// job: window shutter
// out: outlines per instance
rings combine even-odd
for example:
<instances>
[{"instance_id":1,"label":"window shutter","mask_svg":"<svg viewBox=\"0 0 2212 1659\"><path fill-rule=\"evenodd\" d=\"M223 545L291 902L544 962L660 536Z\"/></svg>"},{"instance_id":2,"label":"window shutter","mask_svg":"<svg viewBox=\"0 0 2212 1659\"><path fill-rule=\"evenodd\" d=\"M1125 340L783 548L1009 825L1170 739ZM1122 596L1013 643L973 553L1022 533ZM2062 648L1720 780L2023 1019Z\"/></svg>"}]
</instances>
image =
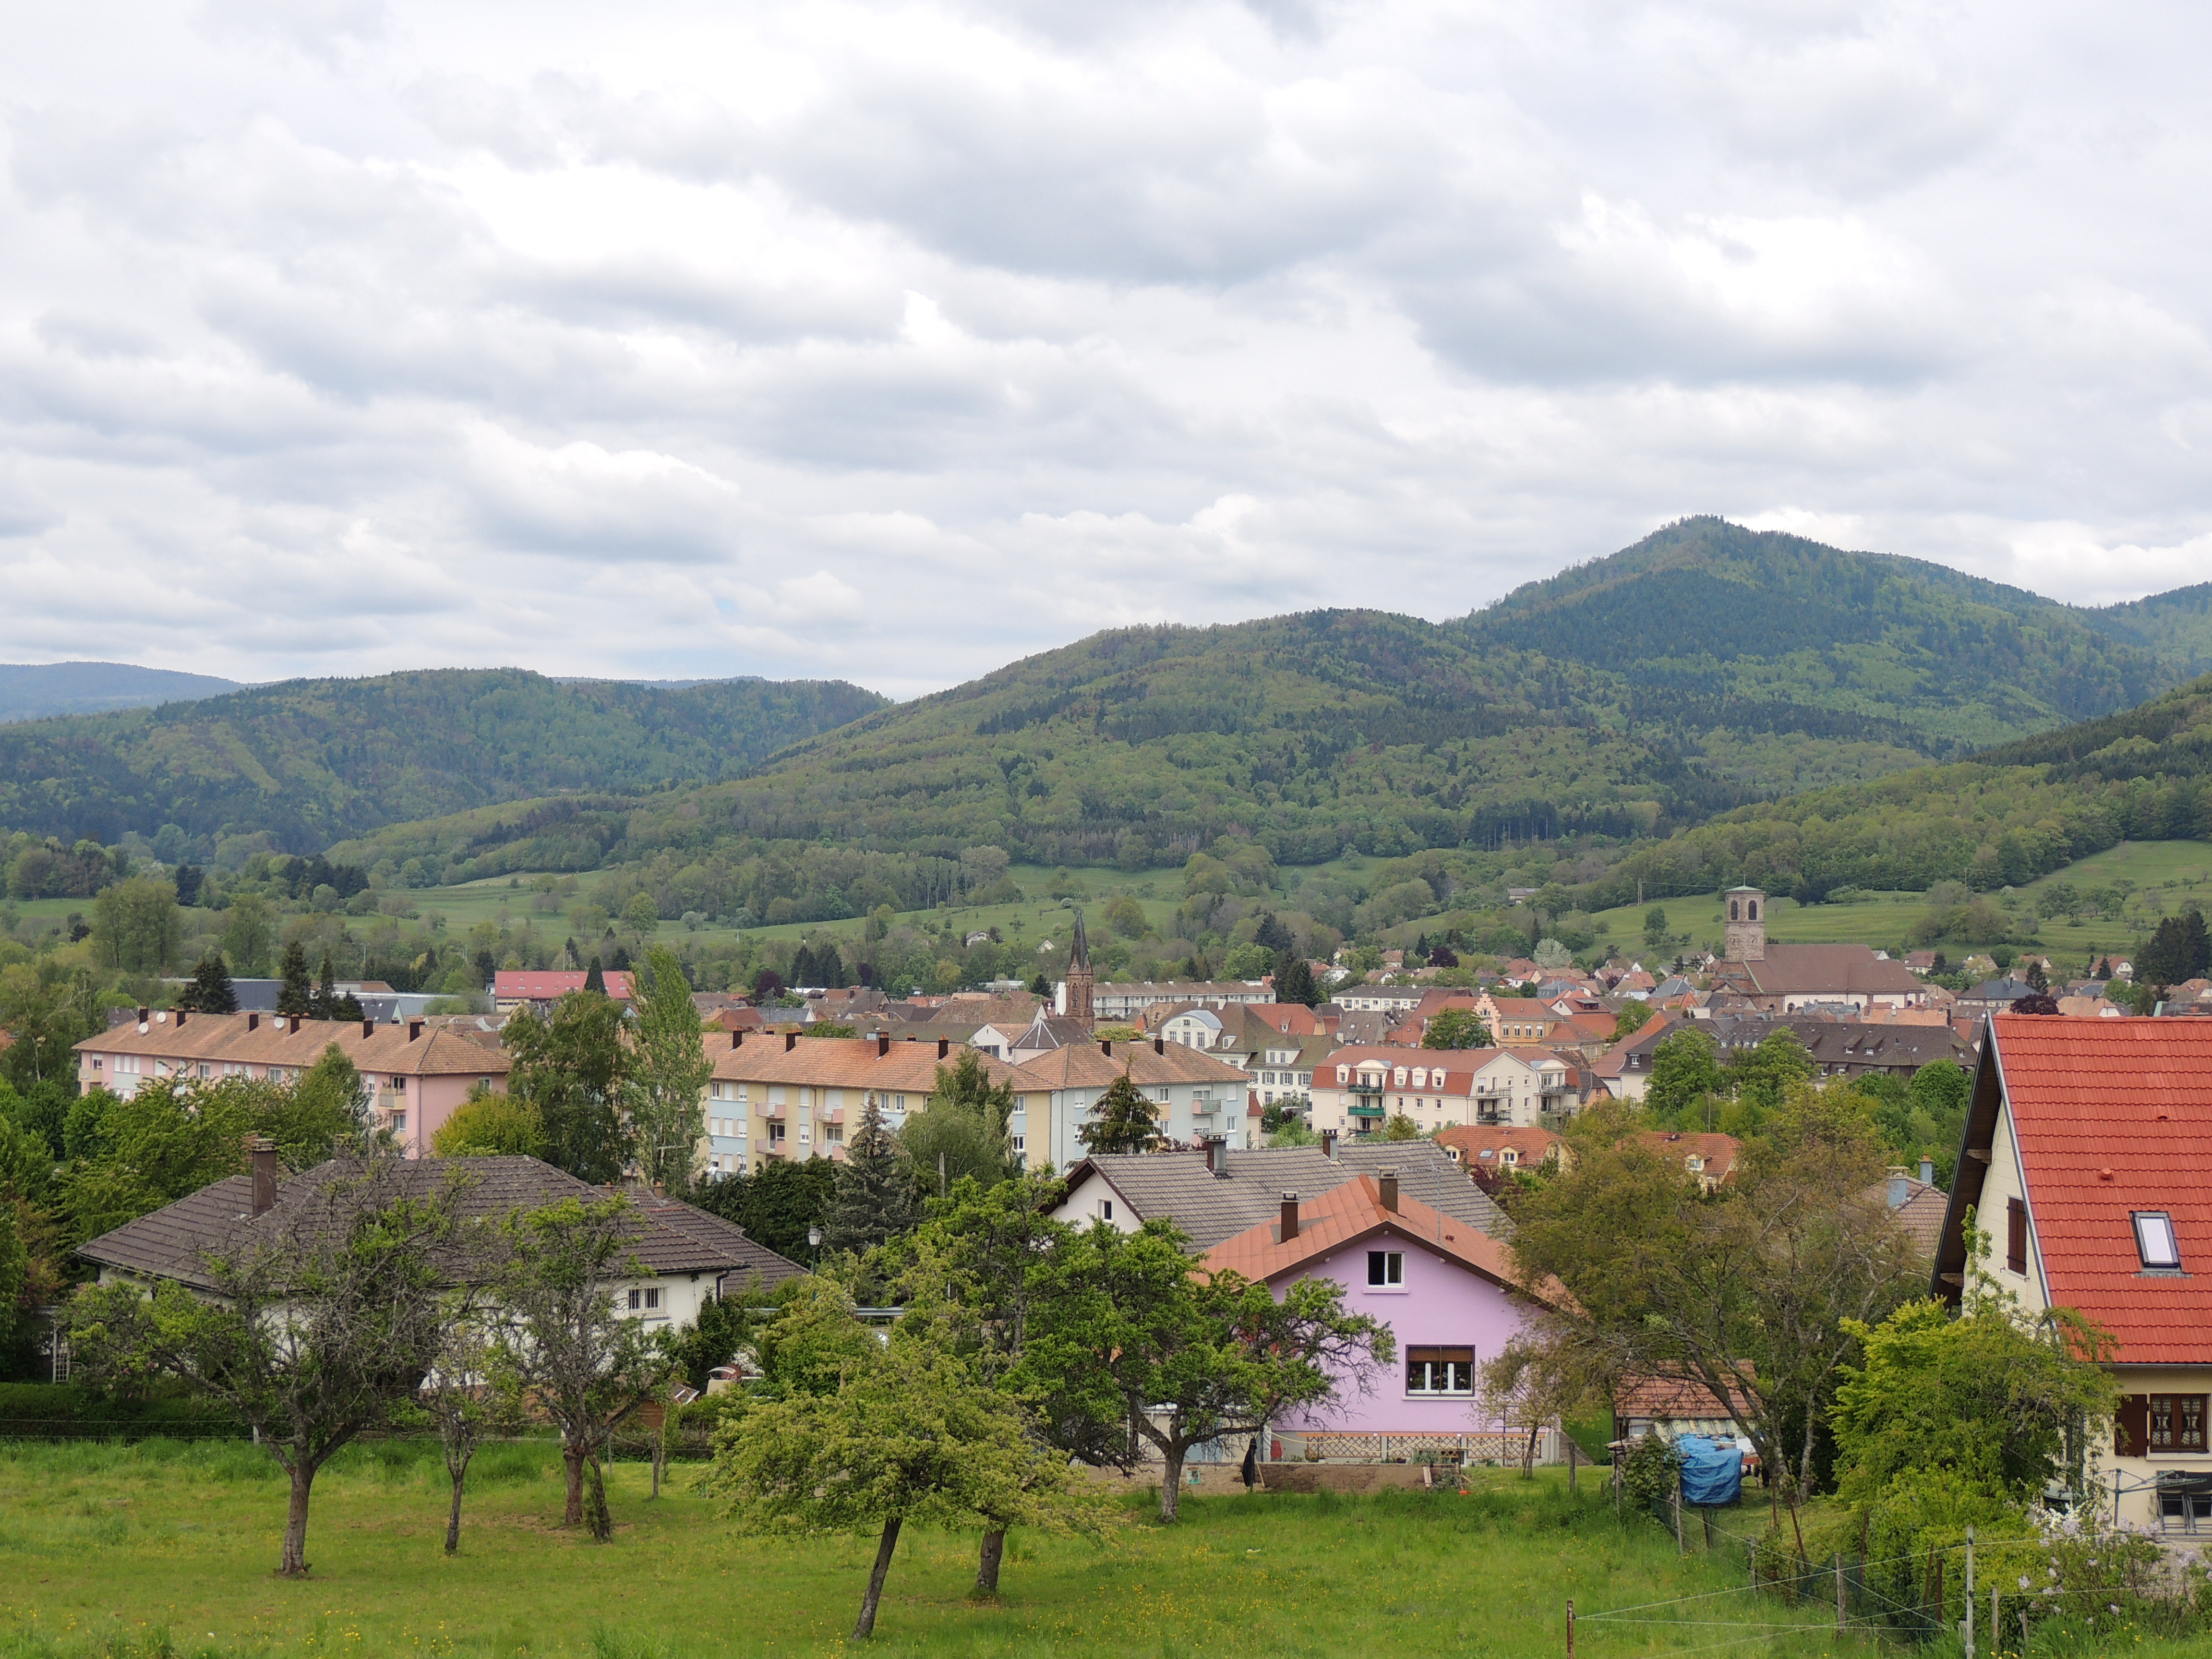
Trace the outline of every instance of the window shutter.
<instances>
[{"instance_id":1,"label":"window shutter","mask_svg":"<svg viewBox=\"0 0 2212 1659\"><path fill-rule=\"evenodd\" d=\"M2007 1267L2012 1271L2024 1273L2027 1269L2027 1227L2025 1204L2019 1199L2008 1199L2007 1204L2008 1243L2007 1247Z\"/></svg>"},{"instance_id":2,"label":"window shutter","mask_svg":"<svg viewBox=\"0 0 2212 1659\"><path fill-rule=\"evenodd\" d=\"M2114 1424L2114 1455L2118 1456L2142 1456L2147 1450L2148 1427L2148 1399L2146 1395L2123 1396L2115 1414Z\"/></svg>"},{"instance_id":3,"label":"window shutter","mask_svg":"<svg viewBox=\"0 0 2212 1659\"><path fill-rule=\"evenodd\" d=\"M1408 1360L1417 1362L1437 1362L1455 1361L1471 1364L1475 1357L1473 1346L1410 1346L1405 1351Z\"/></svg>"}]
</instances>

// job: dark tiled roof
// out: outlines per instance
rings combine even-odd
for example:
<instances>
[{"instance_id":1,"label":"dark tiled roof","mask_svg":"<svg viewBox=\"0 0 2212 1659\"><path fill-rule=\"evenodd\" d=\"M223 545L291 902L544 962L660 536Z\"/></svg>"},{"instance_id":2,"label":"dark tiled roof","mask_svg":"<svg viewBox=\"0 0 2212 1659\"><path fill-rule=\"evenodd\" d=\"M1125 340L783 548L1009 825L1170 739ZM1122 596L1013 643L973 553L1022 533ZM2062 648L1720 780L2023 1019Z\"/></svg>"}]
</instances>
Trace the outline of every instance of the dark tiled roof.
<instances>
[{"instance_id":1,"label":"dark tiled roof","mask_svg":"<svg viewBox=\"0 0 2212 1659\"><path fill-rule=\"evenodd\" d=\"M141 1278L167 1278L210 1289L202 1258L214 1250L275 1235L290 1212L325 1183L360 1167L333 1160L280 1182L275 1206L258 1218L251 1215L252 1177L232 1176L87 1243L77 1252L88 1260ZM655 1273L702 1273L748 1274L757 1270L771 1284L805 1271L750 1239L733 1225L676 1200L644 1192L630 1192L644 1218L644 1231L633 1247L638 1259ZM394 1195L428 1196L458 1171L467 1178L458 1207L463 1218L501 1215L574 1198L592 1202L617 1189L595 1187L526 1156L409 1160L396 1169Z\"/></svg>"}]
</instances>

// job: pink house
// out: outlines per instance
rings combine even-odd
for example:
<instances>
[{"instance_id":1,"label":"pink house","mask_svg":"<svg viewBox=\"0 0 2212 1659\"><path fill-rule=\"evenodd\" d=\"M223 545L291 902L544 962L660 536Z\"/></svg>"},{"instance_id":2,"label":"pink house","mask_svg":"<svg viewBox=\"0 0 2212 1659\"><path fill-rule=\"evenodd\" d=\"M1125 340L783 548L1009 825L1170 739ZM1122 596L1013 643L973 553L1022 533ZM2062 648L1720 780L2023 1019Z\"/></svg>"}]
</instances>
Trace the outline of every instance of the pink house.
<instances>
[{"instance_id":1,"label":"pink house","mask_svg":"<svg viewBox=\"0 0 2212 1659\"><path fill-rule=\"evenodd\" d=\"M1273 1425L1279 1434L1319 1432L1457 1437L1504 1427L1474 1420L1478 1364L1494 1357L1523 1326L1528 1304L1514 1285L1506 1251L1498 1241L1400 1192L1395 1175L1360 1176L1310 1201L1285 1194L1279 1217L1221 1242L1205 1256L1207 1268L1235 1271L1279 1292L1303 1278L1326 1277L1344 1286L1346 1307L1384 1321L1397 1337L1397 1358L1389 1370L1345 1381L1335 1403L1310 1416L1287 1418Z\"/></svg>"}]
</instances>

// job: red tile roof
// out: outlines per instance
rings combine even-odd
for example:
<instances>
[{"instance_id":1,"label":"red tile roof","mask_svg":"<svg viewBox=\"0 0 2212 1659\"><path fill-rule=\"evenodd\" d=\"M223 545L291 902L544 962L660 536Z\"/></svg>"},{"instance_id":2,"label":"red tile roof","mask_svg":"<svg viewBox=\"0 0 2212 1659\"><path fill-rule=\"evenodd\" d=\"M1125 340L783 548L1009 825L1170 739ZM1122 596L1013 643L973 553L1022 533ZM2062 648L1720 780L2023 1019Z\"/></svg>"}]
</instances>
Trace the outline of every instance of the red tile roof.
<instances>
[{"instance_id":1,"label":"red tile roof","mask_svg":"<svg viewBox=\"0 0 2212 1659\"><path fill-rule=\"evenodd\" d=\"M1250 1279L1267 1280L1297 1270L1385 1230L1465 1267L1507 1289L1518 1288L1506 1247L1462 1219L1443 1213L1408 1195L1401 1183L1396 1211L1383 1208L1376 1177L1363 1173L1318 1197L1299 1202L1297 1235L1286 1243L1277 1237L1279 1220L1264 1221L1215 1245L1203 1258L1206 1269L1234 1271Z\"/></svg>"},{"instance_id":2,"label":"red tile roof","mask_svg":"<svg viewBox=\"0 0 2212 1659\"><path fill-rule=\"evenodd\" d=\"M554 1000L569 993L583 989L587 977L586 971L500 970L495 970L494 994L496 1000ZM632 995L631 975L627 970L605 971L603 975L609 997L625 1000Z\"/></svg>"},{"instance_id":3,"label":"red tile roof","mask_svg":"<svg viewBox=\"0 0 2212 1659\"><path fill-rule=\"evenodd\" d=\"M2118 1338L2121 1364L2212 1364L2212 1024L2169 1018L2128 1018L2089 1021L2000 1013L1992 1017L2000 1073L2026 1172L2030 1213L2051 1297L2093 1318ZM2138 1211L2166 1211L2172 1218L2186 1276L2148 1275L2142 1268L2130 1218Z\"/></svg>"}]
</instances>

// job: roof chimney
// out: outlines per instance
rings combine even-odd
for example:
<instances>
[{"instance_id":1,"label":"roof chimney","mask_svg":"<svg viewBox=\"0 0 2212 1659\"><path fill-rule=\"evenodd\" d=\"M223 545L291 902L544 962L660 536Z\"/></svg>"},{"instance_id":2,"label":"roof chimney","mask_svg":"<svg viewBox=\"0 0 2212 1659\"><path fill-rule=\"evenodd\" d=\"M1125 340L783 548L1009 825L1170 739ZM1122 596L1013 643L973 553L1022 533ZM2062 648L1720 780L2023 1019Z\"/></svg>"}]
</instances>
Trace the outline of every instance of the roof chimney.
<instances>
[{"instance_id":1,"label":"roof chimney","mask_svg":"<svg viewBox=\"0 0 2212 1659\"><path fill-rule=\"evenodd\" d=\"M1901 1207L1910 1196L1909 1177L1904 1167L1894 1166L1887 1170L1886 1200L1888 1208L1894 1210Z\"/></svg>"},{"instance_id":2,"label":"roof chimney","mask_svg":"<svg viewBox=\"0 0 2212 1659\"><path fill-rule=\"evenodd\" d=\"M408 1040L410 1043L419 1039L422 1032L423 1022L420 1018L408 1021Z\"/></svg>"},{"instance_id":3,"label":"roof chimney","mask_svg":"<svg viewBox=\"0 0 2212 1659\"><path fill-rule=\"evenodd\" d=\"M1333 1158L1339 1132L1334 1128L1325 1128L1321 1133L1322 1149L1325 1158Z\"/></svg>"},{"instance_id":4,"label":"roof chimney","mask_svg":"<svg viewBox=\"0 0 2212 1659\"><path fill-rule=\"evenodd\" d=\"M1380 1172L1378 1178L1378 1198L1382 1208L1395 1214L1399 1209L1398 1175L1395 1170L1387 1170Z\"/></svg>"},{"instance_id":5,"label":"roof chimney","mask_svg":"<svg viewBox=\"0 0 2212 1659\"><path fill-rule=\"evenodd\" d=\"M247 1139L252 1180L252 1214L257 1217L267 1212L275 1203L278 1175L278 1161L275 1142L267 1137L255 1136Z\"/></svg>"},{"instance_id":6,"label":"roof chimney","mask_svg":"<svg viewBox=\"0 0 2212 1659\"><path fill-rule=\"evenodd\" d=\"M790 1053L795 1047L799 1037L796 1032L787 1031L784 1035L784 1052Z\"/></svg>"},{"instance_id":7,"label":"roof chimney","mask_svg":"<svg viewBox=\"0 0 2212 1659\"><path fill-rule=\"evenodd\" d=\"M364 1038L374 1037L375 1028L375 1022L372 1017L364 1017L362 1022L362 1034Z\"/></svg>"},{"instance_id":8,"label":"roof chimney","mask_svg":"<svg viewBox=\"0 0 2212 1659\"><path fill-rule=\"evenodd\" d=\"M731 1041L730 1046L732 1050L741 1048L744 1033L741 1030L733 1029L730 1033Z\"/></svg>"},{"instance_id":9,"label":"roof chimney","mask_svg":"<svg viewBox=\"0 0 2212 1659\"><path fill-rule=\"evenodd\" d=\"M1285 1191L1281 1195L1279 1230L1279 1237L1282 1242L1290 1242L1298 1237L1298 1194L1294 1191Z\"/></svg>"},{"instance_id":10,"label":"roof chimney","mask_svg":"<svg viewBox=\"0 0 2212 1659\"><path fill-rule=\"evenodd\" d=\"M1920 1179L1924 1184L1934 1185L1935 1168L1931 1159L1924 1157L1920 1160Z\"/></svg>"},{"instance_id":11,"label":"roof chimney","mask_svg":"<svg viewBox=\"0 0 2212 1659\"><path fill-rule=\"evenodd\" d=\"M1156 1054L1164 1054L1164 1036L1156 1035L1153 1040L1153 1048Z\"/></svg>"},{"instance_id":12,"label":"roof chimney","mask_svg":"<svg viewBox=\"0 0 2212 1659\"><path fill-rule=\"evenodd\" d=\"M1112 1051L1111 1039L1099 1039L1099 1048L1102 1054L1110 1058ZM141 1010L143 1021L144 1011Z\"/></svg>"},{"instance_id":13,"label":"roof chimney","mask_svg":"<svg viewBox=\"0 0 2212 1659\"><path fill-rule=\"evenodd\" d=\"M878 1058L887 1057L890 1045L890 1038L887 1033L878 1033L876 1038L877 1054Z\"/></svg>"},{"instance_id":14,"label":"roof chimney","mask_svg":"<svg viewBox=\"0 0 2212 1659\"><path fill-rule=\"evenodd\" d=\"M174 1011L174 1024L180 1029L185 1022L187 1011L180 1009Z\"/></svg>"},{"instance_id":15,"label":"roof chimney","mask_svg":"<svg viewBox=\"0 0 2212 1659\"><path fill-rule=\"evenodd\" d=\"M143 1027L149 1024L150 1018L150 1008L146 1006L140 1006L137 1010L137 1024Z\"/></svg>"},{"instance_id":16,"label":"roof chimney","mask_svg":"<svg viewBox=\"0 0 2212 1659\"><path fill-rule=\"evenodd\" d=\"M937 1057L941 1060L948 1058L950 1043L948 1038L941 1036L937 1039Z\"/></svg>"},{"instance_id":17,"label":"roof chimney","mask_svg":"<svg viewBox=\"0 0 2212 1659\"><path fill-rule=\"evenodd\" d=\"M250 1012L246 1015L248 1033L258 1030L260 1016L258 1012Z\"/></svg>"},{"instance_id":18,"label":"roof chimney","mask_svg":"<svg viewBox=\"0 0 2212 1659\"><path fill-rule=\"evenodd\" d=\"M1216 1177L1224 1179L1230 1175L1229 1139L1225 1135L1209 1139L1208 1146L1212 1154L1211 1166Z\"/></svg>"},{"instance_id":19,"label":"roof chimney","mask_svg":"<svg viewBox=\"0 0 2212 1659\"><path fill-rule=\"evenodd\" d=\"M1208 1137L1204 1143L1204 1154L1206 1169L1210 1174L1219 1174L1217 1166L1217 1147L1218 1144L1215 1139Z\"/></svg>"}]
</instances>

